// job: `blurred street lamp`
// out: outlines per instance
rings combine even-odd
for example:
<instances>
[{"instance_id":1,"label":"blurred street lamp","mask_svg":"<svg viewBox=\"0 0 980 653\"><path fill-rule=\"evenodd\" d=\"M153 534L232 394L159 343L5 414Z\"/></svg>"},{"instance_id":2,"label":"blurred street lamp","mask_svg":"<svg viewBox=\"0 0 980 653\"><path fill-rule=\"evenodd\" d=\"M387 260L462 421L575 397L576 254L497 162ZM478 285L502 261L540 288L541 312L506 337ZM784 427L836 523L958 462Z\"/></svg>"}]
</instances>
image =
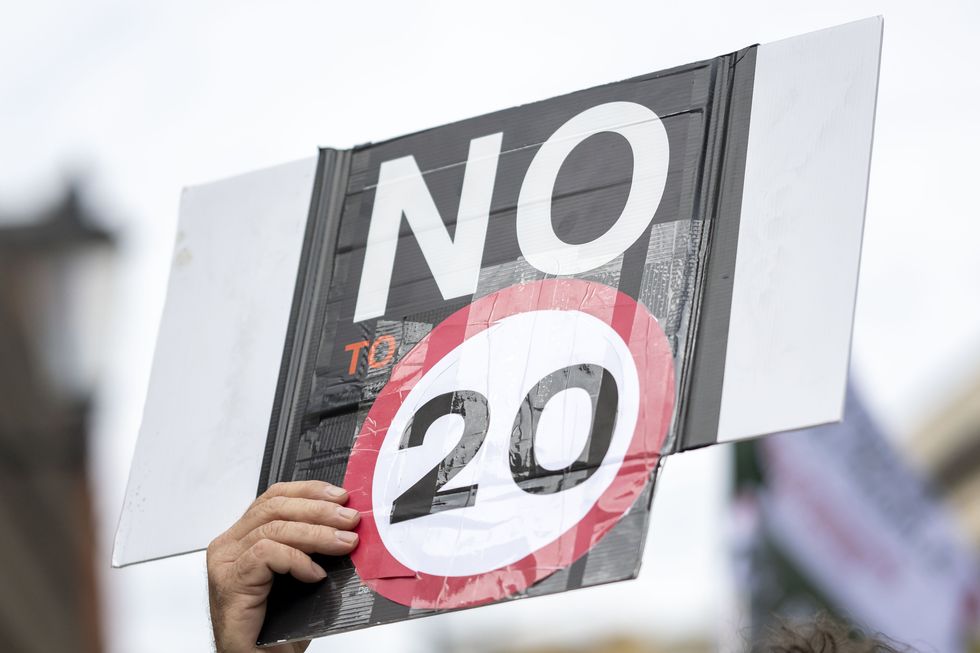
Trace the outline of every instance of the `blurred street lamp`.
<instances>
[{"instance_id":1,"label":"blurred street lamp","mask_svg":"<svg viewBox=\"0 0 980 653\"><path fill-rule=\"evenodd\" d=\"M97 226L80 202L76 188L72 185L57 205L28 221L20 220L14 226L0 226L0 297L25 331L32 357L40 367L46 384L63 399L72 401L85 400L93 389L103 351L112 267L115 250L113 239L107 231Z\"/></svg>"}]
</instances>

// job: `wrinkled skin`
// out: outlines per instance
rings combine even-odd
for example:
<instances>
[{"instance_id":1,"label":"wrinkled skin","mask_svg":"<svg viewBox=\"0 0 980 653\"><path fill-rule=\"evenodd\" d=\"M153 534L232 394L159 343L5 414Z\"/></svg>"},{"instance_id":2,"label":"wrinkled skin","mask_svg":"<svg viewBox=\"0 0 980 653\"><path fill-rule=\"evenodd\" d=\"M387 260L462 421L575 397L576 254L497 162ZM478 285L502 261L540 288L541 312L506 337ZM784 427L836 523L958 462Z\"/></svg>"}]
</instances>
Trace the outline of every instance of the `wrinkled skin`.
<instances>
[{"instance_id":1,"label":"wrinkled skin","mask_svg":"<svg viewBox=\"0 0 980 653\"><path fill-rule=\"evenodd\" d=\"M211 542L207 550L210 611L217 653L302 653L309 645L309 640L260 649L255 644L265 615L268 596L275 574L289 574L302 582L315 583L323 580L327 574L308 554L343 555L350 553L357 545L357 535L353 532L359 521L359 514L343 506L349 497L344 490L320 481L300 481L275 484L254 501L238 521Z\"/></svg>"}]
</instances>

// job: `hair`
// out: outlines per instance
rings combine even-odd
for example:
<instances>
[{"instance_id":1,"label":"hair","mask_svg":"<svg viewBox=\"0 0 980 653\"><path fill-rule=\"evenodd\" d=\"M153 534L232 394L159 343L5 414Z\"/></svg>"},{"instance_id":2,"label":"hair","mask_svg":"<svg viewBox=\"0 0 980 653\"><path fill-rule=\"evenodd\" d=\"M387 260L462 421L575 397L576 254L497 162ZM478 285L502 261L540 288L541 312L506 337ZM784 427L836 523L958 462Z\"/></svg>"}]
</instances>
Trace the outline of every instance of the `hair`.
<instances>
[{"instance_id":1,"label":"hair","mask_svg":"<svg viewBox=\"0 0 980 653\"><path fill-rule=\"evenodd\" d=\"M794 623L783 621L770 628L764 636L752 649L759 653L914 653L913 649L898 643L880 634L868 634L855 627L848 625L825 614L821 614L809 621Z\"/></svg>"}]
</instances>

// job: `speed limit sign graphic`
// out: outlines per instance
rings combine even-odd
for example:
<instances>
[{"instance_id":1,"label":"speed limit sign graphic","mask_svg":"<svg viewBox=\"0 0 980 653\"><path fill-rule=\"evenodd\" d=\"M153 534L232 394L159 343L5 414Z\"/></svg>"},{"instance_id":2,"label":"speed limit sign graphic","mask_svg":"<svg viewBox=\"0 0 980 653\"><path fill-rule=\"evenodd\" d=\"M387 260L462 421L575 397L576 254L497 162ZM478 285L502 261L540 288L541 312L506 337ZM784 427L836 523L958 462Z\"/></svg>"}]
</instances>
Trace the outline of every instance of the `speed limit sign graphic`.
<instances>
[{"instance_id":1,"label":"speed limit sign graphic","mask_svg":"<svg viewBox=\"0 0 980 653\"><path fill-rule=\"evenodd\" d=\"M351 556L359 576L369 588L398 603L415 608L458 608L491 602L522 591L586 554L618 521L640 496L656 465L669 428L675 397L673 357L662 328L644 306L612 287L577 279L552 279L513 286L478 299L440 323L399 361L361 426L349 460L344 484L351 492L350 506L361 512L360 545Z\"/></svg>"}]
</instances>

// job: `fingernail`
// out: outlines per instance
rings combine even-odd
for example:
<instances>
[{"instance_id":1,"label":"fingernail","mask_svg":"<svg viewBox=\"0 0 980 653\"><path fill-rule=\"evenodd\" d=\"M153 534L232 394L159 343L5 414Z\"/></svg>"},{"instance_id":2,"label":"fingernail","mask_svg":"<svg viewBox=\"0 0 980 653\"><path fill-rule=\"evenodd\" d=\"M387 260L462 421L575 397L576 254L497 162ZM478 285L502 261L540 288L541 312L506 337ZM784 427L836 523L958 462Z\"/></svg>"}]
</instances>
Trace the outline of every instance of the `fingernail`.
<instances>
[{"instance_id":1,"label":"fingernail","mask_svg":"<svg viewBox=\"0 0 980 653\"><path fill-rule=\"evenodd\" d=\"M318 580L321 580L327 576L327 574L325 570L317 564L311 561L311 565L313 569L314 574Z\"/></svg>"},{"instance_id":2,"label":"fingernail","mask_svg":"<svg viewBox=\"0 0 980 653\"><path fill-rule=\"evenodd\" d=\"M334 499L338 499L343 497L346 495L346 491L342 488L332 486L327 488L325 492L328 498Z\"/></svg>"},{"instance_id":3,"label":"fingernail","mask_svg":"<svg viewBox=\"0 0 980 653\"><path fill-rule=\"evenodd\" d=\"M345 543L350 544L355 542L357 538L356 534L352 532L342 531L337 531L336 534L337 539Z\"/></svg>"},{"instance_id":4,"label":"fingernail","mask_svg":"<svg viewBox=\"0 0 980 653\"><path fill-rule=\"evenodd\" d=\"M358 514L358 511L350 508L342 507L337 509L337 514L339 514L342 518L350 520L356 518Z\"/></svg>"}]
</instances>

